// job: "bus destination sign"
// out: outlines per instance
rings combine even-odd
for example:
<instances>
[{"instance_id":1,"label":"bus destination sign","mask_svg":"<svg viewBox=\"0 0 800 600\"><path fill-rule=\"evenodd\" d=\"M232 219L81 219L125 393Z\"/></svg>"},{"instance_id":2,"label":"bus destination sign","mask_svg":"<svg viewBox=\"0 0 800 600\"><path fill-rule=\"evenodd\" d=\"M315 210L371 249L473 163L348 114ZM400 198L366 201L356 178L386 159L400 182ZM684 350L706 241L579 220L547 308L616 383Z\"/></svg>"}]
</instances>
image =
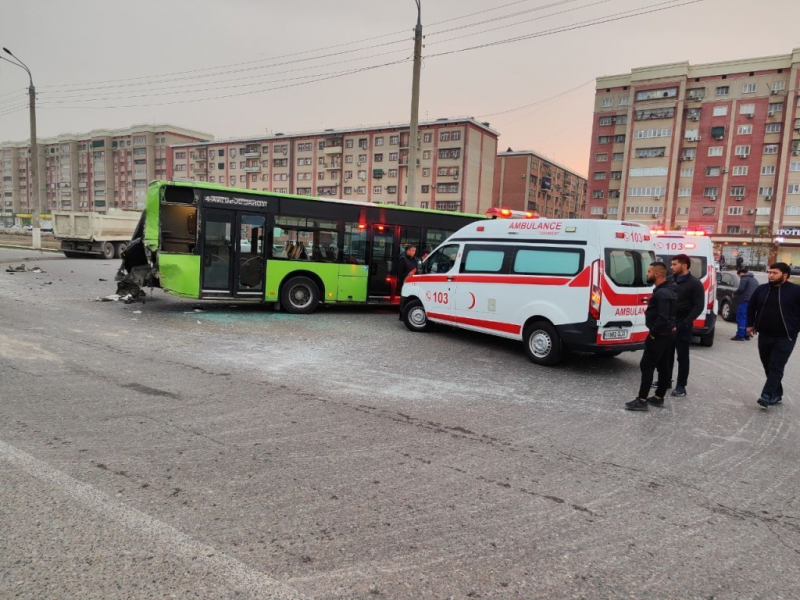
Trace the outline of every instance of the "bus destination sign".
<instances>
[{"instance_id":1,"label":"bus destination sign","mask_svg":"<svg viewBox=\"0 0 800 600\"><path fill-rule=\"evenodd\" d=\"M213 204L233 207L256 208L265 208L269 205L267 200L243 198L239 197L231 196L213 195L209 194L204 196L204 202L208 204Z\"/></svg>"}]
</instances>

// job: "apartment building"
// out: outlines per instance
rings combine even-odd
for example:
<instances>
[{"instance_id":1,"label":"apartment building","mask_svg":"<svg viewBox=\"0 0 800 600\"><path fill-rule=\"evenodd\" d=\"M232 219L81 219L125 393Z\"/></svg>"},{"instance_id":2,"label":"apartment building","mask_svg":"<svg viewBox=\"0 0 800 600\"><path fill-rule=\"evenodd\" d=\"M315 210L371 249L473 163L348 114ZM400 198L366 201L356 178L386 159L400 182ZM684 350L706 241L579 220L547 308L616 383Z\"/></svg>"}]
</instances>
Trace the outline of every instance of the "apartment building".
<instances>
[{"instance_id":1,"label":"apartment building","mask_svg":"<svg viewBox=\"0 0 800 600\"><path fill-rule=\"evenodd\" d=\"M800 48L790 54L697 65L686 62L639 68L628 74L598 78L591 146L587 216L638 220L665 229L703 229L725 250L727 257L747 252L749 246L760 242L781 244L777 257L797 265L800 260Z\"/></svg>"},{"instance_id":2,"label":"apartment building","mask_svg":"<svg viewBox=\"0 0 800 600\"><path fill-rule=\"evenodd\" d=\"M522 211L534 211L546 218L582 218L586 209L585 201L587 186L586 178L563 166L532 151L512 151L509 147L508 151L498 153L495 163L495 173L492 205Z\"/></svg>"},{"instance_id":3,"label":"apartment building","mask_svg":"<svg viewBox=\"0 0 800 600\"><path fill-rule=\"evenodd\" d=\"M410 130L408 125L340 129L288 134L278 133L267 136L221 141L183 144L172 147L168 168L170 177L210 182L247 189L339 198L397 205L407 204L408 159ZM481 213L492 205L492 190L498 133L485 124L470 118L446 119L420 123L417 177L417 206L442 210Z\"/></svg>"},{"instance_id":4,"label":"apartment building","mask_svg":"<svg viewBox=\"0 0 800 600\"><path fill-rule=\"evenodd\" d=\"M97 130L84 134L66 134L38 140L38 164L40 211L45 214L58 210L92 211L105 212L107 208L142 209L148 183L152 180L167 177L168 146L187 142L207 140L213 137L209 134L164 124L134 126L126 129L110 130ZM31 201L30 154L29 141L0 143L3 179L0 222L9 225L30 219Z\"/></svg>"}]
</instances>

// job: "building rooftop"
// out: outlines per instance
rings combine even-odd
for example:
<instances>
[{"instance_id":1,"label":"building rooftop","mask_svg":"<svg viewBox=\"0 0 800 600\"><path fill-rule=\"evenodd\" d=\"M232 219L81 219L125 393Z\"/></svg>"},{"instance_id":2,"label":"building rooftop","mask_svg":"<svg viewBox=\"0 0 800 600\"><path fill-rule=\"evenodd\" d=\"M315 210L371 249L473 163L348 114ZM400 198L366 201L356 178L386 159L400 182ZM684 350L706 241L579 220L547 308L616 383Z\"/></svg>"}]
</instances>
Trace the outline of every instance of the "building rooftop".
<instances>
[{"instance_id":1,"label":"building rooftop","mask_svg":"<svg viewBox=\"0 0 800 600\"><path fill-rule=\"evenodd\" d=\"M507 156L512 156L533 155L549 163L582 179L587 180L587 175L583 175L570 168L563 165L547 157L540 153L530 150L522 150L520 151L512 151L498 152L498 157Z\"/></svg>"},{"instance_id":2,"label":"building rooftop","mask_svg":"<svg viewBox=\"0 0 800 600\"><path fill-rule=\"evenodd\" d=\"M37 136L38 145L56 144L61 142L87 140L92 138L126 136L141 133L157 133L166 132L204 139L213 139L214 135L165 123L158 124L142 124L120 129L101 129L93 130L87 133L64 133L54 137L46 138ZM0 142L0 147L28 147L29 139L22 141L14 141Z\"/></svg>"}]
</instances>

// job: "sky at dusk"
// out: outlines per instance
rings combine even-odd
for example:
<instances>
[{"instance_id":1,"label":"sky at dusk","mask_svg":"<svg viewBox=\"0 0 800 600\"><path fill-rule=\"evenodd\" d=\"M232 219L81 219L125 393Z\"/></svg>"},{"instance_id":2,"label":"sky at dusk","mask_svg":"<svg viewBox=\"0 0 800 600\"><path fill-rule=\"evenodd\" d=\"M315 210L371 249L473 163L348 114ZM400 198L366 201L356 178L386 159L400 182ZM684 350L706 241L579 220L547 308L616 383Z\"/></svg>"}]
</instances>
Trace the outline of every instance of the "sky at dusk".
<instances>
[{"instance_id":1,"label":"sky at dusk","mask_svg":"<svg viewBox=\"0 0 800 600\"><path fill-rule=\"evenodd\" d=\"M8 47L31 68L37 90L39 138L147 123L168 123L213 134L220 138L409 122L415 0L225 0L138 0L134 2L99 0L0 0L0 46ZM595 78L649 65L686 61L694 64L789 53L800 44L800 0L494 0L421 0L425 42L420 101L420 119L473 116L500 132L499 149L535 150L583 174L587 172ZM0 60L0 141L28 139L27 75L20 69Z\"/></svg>"}]
</instances>

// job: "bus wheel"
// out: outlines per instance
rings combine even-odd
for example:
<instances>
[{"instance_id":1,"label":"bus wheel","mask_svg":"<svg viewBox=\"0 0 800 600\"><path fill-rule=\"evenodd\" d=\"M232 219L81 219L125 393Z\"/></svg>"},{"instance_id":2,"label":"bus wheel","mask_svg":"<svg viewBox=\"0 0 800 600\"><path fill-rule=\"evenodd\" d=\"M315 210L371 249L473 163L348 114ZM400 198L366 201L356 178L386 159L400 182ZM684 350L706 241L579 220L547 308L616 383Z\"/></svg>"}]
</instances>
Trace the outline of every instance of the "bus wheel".
<instances>
[{"instance_id":1,"label":"bus wheel","mask_svg":"<svg viewBox=\"0 0 800 600\"><path fill-rule=\"evenodd\" d=\"M410 331L417 332L421 332L430 329L431 324L428 319L424 308L419 300L413 300L406 305L403 312L403 320L406 326Z\"/></svg>"},{"instance_id":2,"label":"bus wheel","mask_svg":"<svg viewBox=\"0 0 800 600\"><path fill-rule=\"evenodd\" d=\"M114 258L116 250L114 244L110 242L104 242L101 247L101 251L104 258L109 260Z\"/></svg>"},{"instance_id":3,"label":"bus wheel","mask_svg":"<svg viewBox=\"0 0 800 600\"><path fill-rule=\"evenodd\" d=\"M561 358L561 343L558 334L552 325L544 321L540 321L533 323L526 328L523 335L523 339L526 353L529 359L536 364L545 365L552 365L558 362Z\"/></svg>"},{"instance_id":4,"label":"bus wheel","mask_svg":"<svg viewBox=\"0 0 800 600\"><path fill-rule=\"evenodd\" d=\"M281 304L286 311L293 314L307 314L313 312L319 303L320 292L318 286L309 278L300 276L292 278L284 284L281 293Z\"/></svg>"},{"instance_id":5,"label":"bus wheel","mask_svg":"<svg viewBox=\"0 0 800 600\"><path fill-rule=\"evenodd\" d=\"M121 258L123 257L123 254L127 248L127 243L123 242L120 242L116 244L116 257Z\"/></svg>"}]
</instances>

